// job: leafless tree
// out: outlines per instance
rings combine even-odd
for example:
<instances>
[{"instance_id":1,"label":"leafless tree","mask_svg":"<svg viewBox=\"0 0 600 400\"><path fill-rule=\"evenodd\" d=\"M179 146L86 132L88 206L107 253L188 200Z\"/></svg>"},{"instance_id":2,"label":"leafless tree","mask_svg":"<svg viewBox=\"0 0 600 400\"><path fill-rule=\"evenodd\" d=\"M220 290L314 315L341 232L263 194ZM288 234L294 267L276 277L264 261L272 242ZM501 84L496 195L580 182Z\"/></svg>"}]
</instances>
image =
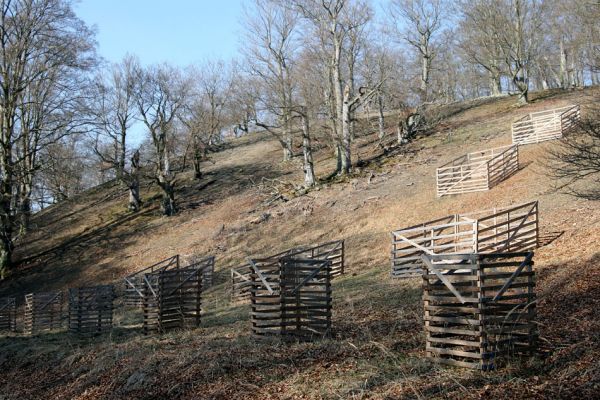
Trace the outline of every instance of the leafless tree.
<instances>
[{"instance_id":1,"label":"leafless tree","mask_svg":"<svg viewBox=\"0 0 600 400\"><path fill-rule=\"evenodd\" d=\"M16 212L14 200L19 168L22 176L29 181L24 185L30 187L31 175L36 170L35 155L39 149L38 132L45 131L49 111L46 101L53 96L60 87L59 81L63 75L86 67L93 52L92 32L73 13L70 2L62 0L0 0L0 101L0 278L5 277L11 266ZM26 118L27 139L22 138L21 117ZM15 159L17 143L21 143L20 159ZM61 110L62 117L69 117ZM22 207L27 207L27 199ZM37 104L28 104L31 100Z\"/></svg>"},{"instance_id":2,"label":"leafless tree","mask_svg":"<svg viewBox=\"0 0 600 400\"><path fill-rule=\"evenodd\" d=\"M293 154L292 117L293 99L293 83L292 79L294 64L299 44L297 36L298 24L298 18L297 13L273 0L254 0L254 10L245 12L246 29L245 42L243 50L251 74L261 86L253 89L260 92L258 99L260 112L255 110L255 123L269 132L277 138L283 148L283 161L291 160Z\"/></svg>"},{"instance_id":3,"label":"leafless tree","mask_svg":"<svg viewBox=\"0 0 600 400\"><path fill-rule=\"evenodd\" d=\"M177 210L175 199L175 174L172 169L171 162L171 142L175 133L175 124L176 118L184 104L189 90L189 83L182 73L176 68L164 64L137 70L137 79L138 83L135 93L135 101L137 105L140 119L147 129L153 146L155 174L154 179L162 191L161 209L164 215L169 216L176 214Z\"/></svg>"},{"instance_id":4,"label":"leafless tree","mask_svg":"<svg viewBox=\"0 0 600 400\"><path fill-rule=\"evenodd\" d=\"M443 0L392 0L390 4L390 14L399 34L407 43L418 51L421 67L419 90L422 103L429 101L430 97L429 89L432 64L438 48L437 37L442 30L445 16L445 4Z\"/></svg>"},{"instance_id":5,"label":"leafless tree","mask_svg":"<svg viewBox=\"0 0 600 400\"><path fill-rule=\"evenodd\" d=\"M221 141L222 132L227 122L228 101L232 96L232 87L233 83L231 71L223 61L206 61L201 67L192 74L194 82L191 86L190 95L180 114L180 120L185 126L188 132L188 147L191 151L195 178L199 180L202 176L201 163L206 160L208 151Z\"/></svg>"},{"instance_id":6,"label":"leafless tree","mask_svg":"<svg viewBox=\"0 0 600 400\"><path fill-rule=\"evenodd\" d=\"M97 81L97 97L93 103L94 113L96 120L94 136L94 150L99 159L115 171L116 178L128 188L129 194L128 209L135 212L141 208L141 201L139 187L139 152L135 149L132 154L127 147L127 139L131 126L136 120L138 110L135 100L136 79L138 78L139 62L135 57L128 55L118 64L113 65L108 72L108 77L98 76Z\"/></svg>"}]
</instances>

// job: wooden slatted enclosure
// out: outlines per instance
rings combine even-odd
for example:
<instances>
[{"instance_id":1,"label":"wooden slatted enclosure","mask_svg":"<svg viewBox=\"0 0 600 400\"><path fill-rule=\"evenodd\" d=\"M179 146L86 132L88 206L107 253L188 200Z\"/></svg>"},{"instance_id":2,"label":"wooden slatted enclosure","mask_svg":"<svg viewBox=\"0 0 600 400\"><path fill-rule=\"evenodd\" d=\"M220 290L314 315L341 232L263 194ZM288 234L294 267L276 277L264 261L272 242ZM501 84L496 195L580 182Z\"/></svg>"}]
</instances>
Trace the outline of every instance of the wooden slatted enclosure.
<instances>
[{"instance_id":1,"label":"wooden slatted enclosure","mask_svg":"<svg viewBox=\"0 0 600 400\"><path fill-rule=\"evenodd\" d=\"M253 333L260 336L273 335L288 339L310 340L327 336L331 333L332 299L331 279L332 275L332 260L303 259L285 256L275 263L270 260L254 260L252 278L251 301L252 305L251 318Z\"/></svg>"},{"instance_id":2,"label":"wooden slatted enclosure","mask_svg":"<svg viewBox=\"0 0 600 400\"><path fill-rule=\"evenodd\" d=\"M337 240L313 246L303 246L294 248L266 257L254 259L261 260L261 263L272 263L276 266L283 257L290 257L332 261L331 274L333 278L344 273L345 267L345 257L344 248L345 244L344 240ZM238 267L230 269L231 274L232 300L243 300L249 298L251 286L252 263L249 259L248 263Z\"/></svg>"},{"instance_id":3,"label":"wooden slatted enclosure","mask_svg":"<svg viewBox=\"0 0 600 400\"><path fill-rule=\"evenodd\" d=\"M162 333L176 329L191 329L199 326L201 317L202 269L193 265L188 267L160 271L144 275L143 302L143 310L144 318L143 325L145 333L158 332Z\"/></svg>"},{"instance_id":4,"label":"wooden slatted enclosure","mask_svg":"<svg viewBox=\"0 0 600 400\"><path fill-rule=\"evenodd\" d=\"M511 145L492 149L470 153L455 159L437 169L436 174L437 196L440 197L447 195L481 191L488 190L517 172L519 168L519 163L518 146Z\"/></svg>"},{"instance_id":5,"label":"wooden slatted enclosure","mask_svg":"<svg viewBox=\"0 0 600 400\"><path fill-rule=\"evenodd\" d=\"M4 297L0 299L0 331L16 332L16 299L13 297Z\"/></svg>"},{"instance_id":6,"label":"wooden slatted enclosure","mask_svg":"<svg viewBox=\"0 0 600 400\"><path fill-rule=\"evenodd\" d=\"M192 267L197 268L202 270L202 286L204 290L212 286L214 281L215 260L215 256L202 257L198 255L187 256L184 263L185 267Z\"/></svg>"},{"instance_id":7,"label":"wooden slatted enclosure","mask_svg":"<svg viewBox=\"0 0 600 400\"><path fill-rule=\"evenodd\" d=\"M580 105L569 105L569 106L537 112L528 114L512 123L512 143L521 145L534 143L538 143L543 141L561 138L567 132L575 127L581 116Z\"/></svg>"},{"instance_id":8,"label":"wooden slatted enclosure","mask_svg":"<svg viewBox=\"0 0 600 400\"><path fill-rule=\"evenodd\" d=\"M531 354L535 351L538 335L536 320L535 274L533 268L533 252L512 253L440 255L422 255L426 270L423 276L423 288L424 320L426 339L426 357L433 362L476 369L491 370L506 362L511 356L519 354Z\"/></svg>"},{"instance_id":9,"label":"wooden slatted enclosure","mask_svg":"<svg viewBox=\"0 0 600 400\"><path fill-rule=\"evenodd\" d=\"M465 214L456 214L397 230L392 232L391 275L396 278L407 278L420 276L423 272L421 254L431 254L493 253L531 250L538 247L539 239L538 214L538 201L513 206L481 211Z\"/></svg>"},{"instance_id":10,"label":"wooden slatted enclosure","mask_svg":"<svg viewBox=\"0 0 600 400\"><path fill-rule=\"evenodd\" d=\"M69 289L69 331L81 335L92 335L105 333L111 331L113 324L113 315L115 292L113 285L101 285L97 286L74 288Z\"/></svg>"},{"instance_id":11,"label":"wooden slatted enclosure","mask_svg":"<svg viewBox=\"0 0 600 400\"><path fill-rule=\"evenodd\" d=\"M176 255L144 268L124 278L124 282L125 286L123 304L129 306L134 306L141 307L143 302L143 290L145 283L144 278L146 274L177 268L180 266L180 259L179 255Z\"/></svg>"},{"instance_id":12,"label":"wooden slatted enclosure","mask_svg":"<svg viewBox=\"0 0 600 400\"><path fill-rule=\"evenodd\" d=\"M62 328L62 321L63 301L62 292L40 292L27 294L25 297L24 332L30 335L53 330Z\"/></svg>"}]
</instances>

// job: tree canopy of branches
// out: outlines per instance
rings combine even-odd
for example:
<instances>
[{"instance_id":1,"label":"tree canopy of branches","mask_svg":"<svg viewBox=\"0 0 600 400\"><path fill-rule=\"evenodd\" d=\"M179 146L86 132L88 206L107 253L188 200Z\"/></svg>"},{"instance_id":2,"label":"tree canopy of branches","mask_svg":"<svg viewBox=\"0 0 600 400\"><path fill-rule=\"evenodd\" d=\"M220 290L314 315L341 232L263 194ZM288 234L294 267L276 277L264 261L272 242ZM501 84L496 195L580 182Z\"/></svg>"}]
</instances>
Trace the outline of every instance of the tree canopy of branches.
<instances>
[{"instance_id":1,"label":"tree canopy of branches","mask_svg":"<svg viewBox=\"0 0 600 400\"><path fill-rule=\"evenodd\" d=\"M78 110L85 96L79 95L85 85L81 73L93 64L94 46L92 32L74 14L69 1L61 0L1 0L0 5L0 123L0 277L5 276L11 265L17 214L23 217L23 229L27 226L28 216L31 211L31 198L34 174L40 167L38 163L40 152L46 147L60 141L61 137L78 130L81 125Z\"/></svg>"}]
</instances>

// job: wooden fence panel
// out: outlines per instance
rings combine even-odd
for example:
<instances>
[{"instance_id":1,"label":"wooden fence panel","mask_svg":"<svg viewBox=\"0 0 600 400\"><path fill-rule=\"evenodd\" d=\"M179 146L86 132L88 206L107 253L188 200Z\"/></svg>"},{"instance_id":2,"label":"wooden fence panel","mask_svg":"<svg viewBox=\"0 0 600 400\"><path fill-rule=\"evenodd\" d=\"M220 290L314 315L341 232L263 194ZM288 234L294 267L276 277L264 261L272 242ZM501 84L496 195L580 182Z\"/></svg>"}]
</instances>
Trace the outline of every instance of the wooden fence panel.
<instances>
[{"instance_id":1,"label":"wooden fence panel","mask_svg":"<svg viewBox=\"0 0 600 400\"><path fill-rule=\"evenodd\" d=\"M125 289L124 300L124 305L141 307L143 302L143 291L145 284L145 280L144 278L146 274L177 268L180 266L180 258L178 254L174 256L166 259L152 265L144 268L124 278Z\"/></svg>"},{"instance_id":2,"label":"wooden fence panel","mask_svg":"<svg viewBox=\"0 0 600 400\"><path fill-rule=\"evenodd\" d=\"M332 296L331 286L332 270L332 260L300 259L294 256L281 258L277 263L256 261L253 267L252 280L253 284L251 294L252 309L251 316L253 333L260 336L265 335L275 335L287 338L307 340L327 336L331 330Z\"/></svg>"},{"instance_id":3,"label":"wooden fence panel","mask_svg":"<svg viewBox=\"0 0 600 400\"><path fill-rule=\"evenodd\" d=\"M339 276L345 272L345 240L337 240L313 246L304 246L290 249L267 257L254 259L260 261L262 266L269 263L274 265L278 264L281 259L285 257L290 257L306 259L325 260L331 261L332 266L331 271L332 278ZM236 268L231 269L232 300L242 300L249 297L251 286L252 263L250 260L249 263Z\"/></svg>"},{"instance_id":4,"label":"wooden fence panel","mask_svg":"<svg viewBox=\"0 0 600 400\"><path fill-rule=\"evenodd\" d=\"M521 145L534 143L538 143L543 141L561 138L563 134L574 127L580 118L580 105L572 105L568 106L529 114L512 123L512 143Z\"/></svg>"},{"instance_id":5,"label":"wooden fence panel","mask_svg":"<svg viewBox=\"0 0 600 400\"><path fill-rule=\"evenodd\" d=\"M25 296L25 302L24 329L25 333L30 335L52 330L59 329L62 327L62 305L63 303L62 292L40 292L38 293L30 293Z\"/></svg>"},{"instance_id":6,"label":"wooden fence panel","mask_svg":"<svg viewBox=\"0 0 600 400\"><path fill-rule=\"evenodd\" d=\"M488 190L509 177L517 171L519 167L518 146L512 145L467 154L456 159L436 169L436 176L437 196L441 197L446 195L457 194Z\"/></svg>"},{"instance_id":7,"label":"wooden fence panel","mask_svg":"<svg viewBox=\"0 0 600 400\"><path fill-rule=\"evenodd\" d=\"M69 331L81 335L92 335L105 333L111 331L113 324L113 303L115 296L114 285L100 285L89 287L73 288L69 289Z\"/></svg>"},{"instance_id":8,"label":"wooden fence panel","mask_svg":"<svg viewBox=\"0 0 600 400\"><path fill-rule=\"evenodd\" d=\"M16 299L13 297L5 297L0 299L0 331L16 332Z\"/></svg>"},{"instance_id":9,"label":"wooden fence panel","mask_svg":"<svg viewBox=\"0 0 600 400\"><path fill-rule=\"evenodd\" d=\"M476 212L449 216L398 230L392 232L391 275L396 278L407 278L420 276L424 270L421 255L477 253L510 252L530 250L539 246L538 208L538 202L534 201L520 205Z\"/></svg>"},{"instance_id":10,"label":"wooden fence panel","mask_svg":"<svg viewBox=\"0 0 600 400\"><path fill-rule=\"evenodd\" d=\"M148 274L144 277L145 283L143 291L144 333L157 332L165 332L175 329L191 329L199 326L201 317L201 301L203 269L193 265L189 267L166 270Z\"/></svg>"},{"instance_id":11,"label":"wooden fence panel","mask_svg":"<svg viewBox=\"0 0 600 400\"><path fill-rule=\"evenodd\" d=\"M202 270L202 285L203 289L207 289L213 285L215 265L215 257L213 256L204 257L204 258L197 255L193 255L186 258L185 263L185 267L191 267Z\"/></svg>"},{"instance_id":12,"label":"wooden fence panel","mask_svg":"<svg viewBox=\"0 0 600 400\"><path fill-rule=\"evenodd\" d=\"M535 283L533 267L533 253L438 255L423 255L426 271L423 275L424 303L424 321L426 337L426 357L432 361L443 364L487 370L495 368L513 354L532 353L535 349L538 335L535 320Z\"/></svg>"}]
</instances>

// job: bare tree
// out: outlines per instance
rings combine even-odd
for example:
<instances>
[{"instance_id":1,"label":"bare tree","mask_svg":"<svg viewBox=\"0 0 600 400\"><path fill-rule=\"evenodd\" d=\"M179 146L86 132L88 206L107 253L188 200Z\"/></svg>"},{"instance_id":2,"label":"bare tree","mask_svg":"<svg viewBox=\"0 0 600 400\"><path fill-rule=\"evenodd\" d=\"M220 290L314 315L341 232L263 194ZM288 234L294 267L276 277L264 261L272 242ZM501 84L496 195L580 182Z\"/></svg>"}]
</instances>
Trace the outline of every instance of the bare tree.
<instances>
[{"instance_id":1,"label":"bare tree","mask_svg":"<svg viewBox=\"0 0 600 400\"><path fill-rule=\"evenodd\" d=\"M118 64L112 65L107 78L97 77L97 98L94 102L94 113L96 120L96 126L93 150L99 159L115 171L116 178L128 188L129 194L128 209L135 212L141 208L141 200L139 190L139 154L137 150L130 154L127 145L127 139L131 126L136 120L138 110L135 101L135 90L138 76L139 62L135 57L128 55ZM130 170L126 169L128 157L131 157L129 164Z\"/></svg>"},{"instance_id":2,"label":"bare tree","mask_svg":"<svg viewBox=\"0 0 600 400\"><path fill-rule=\"evenodd\" d=\"M491 95L497 96L502 93L502 83L501 79L504 66L503 60L502 43L497 30L492 28L498 24L497 18L501 13L499 1L491 0L478 0L468 1L464 0L460 2L460 9L462 13L462 18L459 23L460 33L460 47L466 56L468 61L481 67L487 72L489 79L489 87Z\"/></svg>"},{"instance_id":3,"label":"bare tree","mask_svg":"<svg viewBox=\"0 0 600 400\"><path fill-rule=\"evenodd\" d=\"M587 117L578 124L577 129L563 138L558 146L551 149L547 164L551 176L557 179L557 188L577 197L592 200L600 200L600 110L596 106L596 110L590 110Z\"/></svg>"},{"instance_id":4,"label":"bare tree","mask_svg":"<svg viewBox=\"0 0 600 400\"><path fill-rule=\"evenodd\" d=\"M19 167L26 182L21 188L28 192L22 202L27 209L33 173L36 169L39 132L49 132L41 129L46 125L49 109L47 102L60 87L62 75L85 68L93 51L92 32L73 13L70 2L62 0L0 0L0 101L0 278L5 277L11 266L16 212L14 203ZM15 143L21 143L20 159L16 159ZM27 139L23 139L21 117L26 119L25 128ZM29 107L30 100L37 103Z\"/></svg>"},{"instance_id":5,"label":"bare tree","mask_svg":"<svg viewBox=\"0 0 600 400\"><path fill-rule=\"evenodd\" d=\"M429 86L432 63L436 55L437 48L436 37L443 28L443 20L445 16L445 10L443 0L392 0L390 4L390 14L400 35L407 43L418 51L421 67L419 90L421 102L426 102L430 100Z\"/></svg>"},{"instance_id":6,"label":"bare tree","mask_svg":"<svg viewBox=\"0 0 600 400\"><path fill-rule=\"evenodd\" d=\"M257 125L264 128L277 138L283 149L283 161L289 160L293 157L292 115L293 75L294 61L299 45L297 37L298 17L294 11L271 0L254 0L254 12L247 12L245 20L247 28L243 50L251 73L260 84L260 88L253 88L261 93L258 99L261 110L254 115Z\"/></svg>"},{"instance_id":7,"label":"bare tree","mask_svg":"<svg viewBox=\"0 0 600 400\"><path fill-rule=\"evenodd\" d=\"M232 95L232 79L231 72L223 61L207 61L201 66L199 71L194 72L195 83L190 91L189 99L182 109L180 119L188 131L189 138L188 147L191 151L195 178L199 180L202 176L201 164L207 157L207 153L221 141L222 132L227 121L228 101Z\"/></svg>"},{"instance_id":8,"label":"bare tree","mask_svg":"<svg viewBox=\"0 0 600 400\"><path fill-rule=\"evenodd\" d=\"M188 82L178 69L165 64L137 70L137 76L138 84L135 95L135 100L138 108L139 118L148 130L154 150L154 164L155 170L154 179L162 191L161 209L164 215L171 216L177 213L177 208L175 200L175 174L172 170L171 161L171 148L175 126L175 120L186 99L188 92Z\"/></svg>"}]
</instances>

